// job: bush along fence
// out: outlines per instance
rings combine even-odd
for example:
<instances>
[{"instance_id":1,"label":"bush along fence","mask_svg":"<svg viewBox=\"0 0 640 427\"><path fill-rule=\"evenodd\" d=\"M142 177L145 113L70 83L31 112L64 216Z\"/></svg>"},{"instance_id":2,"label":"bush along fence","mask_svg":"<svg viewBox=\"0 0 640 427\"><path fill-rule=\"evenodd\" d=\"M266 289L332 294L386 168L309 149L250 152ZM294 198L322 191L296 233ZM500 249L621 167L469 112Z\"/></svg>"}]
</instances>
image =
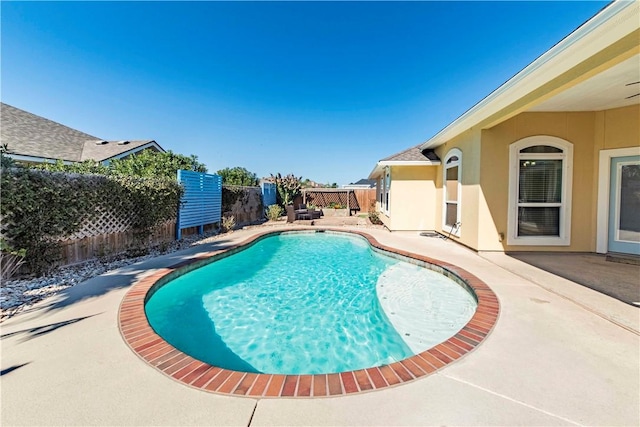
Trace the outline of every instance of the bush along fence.
<instances>
[{"instance_id":1,"label":"bush along fence","mask_svg":"<svg viewBox=\"0 0 640 427\"><path fill-rule=\"evenodd\" d=\"M3 244L2 257L21 251L25 257L24 273L43 274L53 267L70 264L101 256L127 251L144 252L151 246L172 241L177 208L183 192L182 188L175 180L160 178L143 178L124 176L111 176L61 173L27 169L3 169L1 175L2 201L0 208L1 231L0 236Z\"/></svg>"}]
</instances>

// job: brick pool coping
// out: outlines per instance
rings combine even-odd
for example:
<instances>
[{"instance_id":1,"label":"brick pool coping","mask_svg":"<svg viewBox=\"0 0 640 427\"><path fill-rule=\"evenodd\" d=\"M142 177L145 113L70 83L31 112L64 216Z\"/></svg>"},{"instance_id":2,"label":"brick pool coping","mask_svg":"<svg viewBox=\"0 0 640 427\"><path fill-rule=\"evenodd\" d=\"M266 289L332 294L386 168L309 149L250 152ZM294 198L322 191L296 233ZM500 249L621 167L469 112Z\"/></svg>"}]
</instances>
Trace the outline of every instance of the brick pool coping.
<instances>
[{"instance_id":1,"label":"brick pool coping","mask_svg":"<svg viewBox=\"0 0 640 427\"><path fill-rule=\"evenodd\" d=\"M207 364L191 357L175 348L154 332L147 320L144 307L148 294L172 279L215 260L232 254L266 237L302 229L285 229L260 233L227 248L202 254L158 271L134 283L123 299L119 308L118 319L121 335L133 352L160 372L188 386L220 394L257 398L294 397L333 397L387 388L427 376L448 365L471 351L481 343L494 327L500 311L500 304L495 294L483 281L460 267L424 256L383 245L367 233L358 231L322 228L327 231L354 234L365 238L376 249L409 258L415 263L426 263L429 268L439 271L471 289L477 298L478 304L475 314L459 332L447 340L421 353L398 362L383 366L331 374L308 375L256 374L229 370Z\"/></svg>"}]
</instances>

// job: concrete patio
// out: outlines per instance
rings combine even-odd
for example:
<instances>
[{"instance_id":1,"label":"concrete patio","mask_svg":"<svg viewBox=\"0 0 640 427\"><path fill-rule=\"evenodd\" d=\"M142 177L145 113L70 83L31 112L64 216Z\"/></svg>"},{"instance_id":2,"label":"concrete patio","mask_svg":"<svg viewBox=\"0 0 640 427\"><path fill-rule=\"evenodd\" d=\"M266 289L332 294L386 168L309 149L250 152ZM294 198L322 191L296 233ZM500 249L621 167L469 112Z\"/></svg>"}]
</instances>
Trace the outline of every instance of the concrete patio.
<instances>
[{"instance_id":1,"label":"concrete patio","mask_svg":"<svg viewBox=\"0 0 640 427\"><path fill-rule=\"evenodd\" d=\"M260 228L235 231L211 243L136 264L84 282L2 323L1 425L375 425L603 425L640 426L640 309L499 253L479 255L450 241L405 233L355 227L372 235L381 243L456 264L487 282L501 301L501 313L493 331L476 350L431 375L400 386L345 397L313 399L259 399L223 396L192 389L168 378L142 361L127 347L118 330L117 310L132 281L189 257L243 241Z\"/></svg>"}]
</instances>

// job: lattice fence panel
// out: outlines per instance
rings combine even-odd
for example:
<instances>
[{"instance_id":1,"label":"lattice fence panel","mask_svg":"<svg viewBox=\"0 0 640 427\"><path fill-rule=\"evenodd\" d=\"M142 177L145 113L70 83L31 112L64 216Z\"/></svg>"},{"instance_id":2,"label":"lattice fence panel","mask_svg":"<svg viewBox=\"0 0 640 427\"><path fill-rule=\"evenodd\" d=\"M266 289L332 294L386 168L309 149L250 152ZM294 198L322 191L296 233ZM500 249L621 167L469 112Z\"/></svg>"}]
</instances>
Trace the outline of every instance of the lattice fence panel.
<instances>
[{"instance_id":1,"label":"lattice fence panel","mask_svg":"<svg viewBox=\"0 0 640 427\"><path fill-rule=\"evenodd\" d=\"M322 208L329 207L332 203L342 205L346 208L348 203L350 210L361 210L357 199L353 191L348 190L340 191L331 191L309 190L305 190L306 204L311 204L317 207Z\"/></svg>"},{"instance_id":2,"label":"lattice fence panel","mask_svg":"<svg viewBox=\"0 0 640 427\"><path fill-rule=\"evenodd\" d=\"M130 215L123 212L119 213L112 209L107 210L96 207L97 211L95 217L90 219L85 220L80 229L69 237L57 239L63 241L79 239L113 233L124 232L131 229L134 218Z\"/></svg>"}]
</instances>

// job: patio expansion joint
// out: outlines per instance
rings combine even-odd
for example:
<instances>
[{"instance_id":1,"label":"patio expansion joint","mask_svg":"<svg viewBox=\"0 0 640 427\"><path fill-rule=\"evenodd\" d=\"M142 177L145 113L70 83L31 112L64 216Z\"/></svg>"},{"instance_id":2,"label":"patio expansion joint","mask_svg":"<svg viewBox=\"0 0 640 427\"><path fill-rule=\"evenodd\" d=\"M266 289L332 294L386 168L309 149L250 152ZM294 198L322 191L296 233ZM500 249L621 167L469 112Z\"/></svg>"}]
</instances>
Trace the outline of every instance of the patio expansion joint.
<instances>
[{"instance_id":1,"label":"patio expansion joint","mask_svg":"<svg viewBox=\"0 0 640 427\"><path fill-rule=\"evenodd\" d=\"M501 398L536 411L552 417L557 418L563 421L572 425L579 426L583 426L585 425L572 420L557 414L550 412L527 403L481 386L465 380L450 375L442 372L436 373L442 377L443 377L469 386Z\"/></svg>"}]
</instances>

